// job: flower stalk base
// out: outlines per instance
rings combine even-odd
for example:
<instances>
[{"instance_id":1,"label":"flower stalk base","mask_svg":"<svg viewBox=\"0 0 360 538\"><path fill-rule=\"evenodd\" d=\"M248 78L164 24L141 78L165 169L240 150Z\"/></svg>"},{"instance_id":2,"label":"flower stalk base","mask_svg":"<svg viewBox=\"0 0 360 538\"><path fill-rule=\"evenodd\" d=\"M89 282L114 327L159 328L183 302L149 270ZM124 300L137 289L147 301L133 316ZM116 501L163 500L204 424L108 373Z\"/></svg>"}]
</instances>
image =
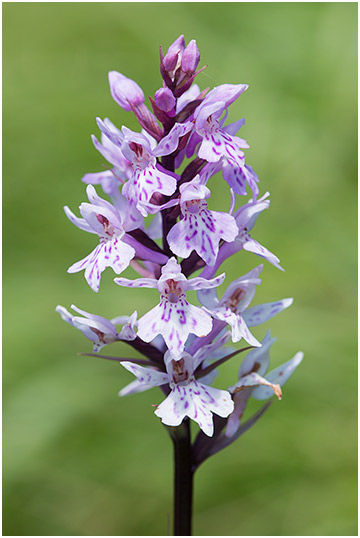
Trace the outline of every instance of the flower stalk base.
<instances>
[{"instance_id":1,"label":"flower stalk base","mask_svg":"<svg viewBox=\"0 0 360 538\"><path fill-rule=\"evenodd\" d=\"M192 529L192 506L193 484L192 455L190 432L190 424L187 418L180 427L172 428L173 432L171 434L174 446L174 536L190 536Z\"/></svg>"}]
</instances>

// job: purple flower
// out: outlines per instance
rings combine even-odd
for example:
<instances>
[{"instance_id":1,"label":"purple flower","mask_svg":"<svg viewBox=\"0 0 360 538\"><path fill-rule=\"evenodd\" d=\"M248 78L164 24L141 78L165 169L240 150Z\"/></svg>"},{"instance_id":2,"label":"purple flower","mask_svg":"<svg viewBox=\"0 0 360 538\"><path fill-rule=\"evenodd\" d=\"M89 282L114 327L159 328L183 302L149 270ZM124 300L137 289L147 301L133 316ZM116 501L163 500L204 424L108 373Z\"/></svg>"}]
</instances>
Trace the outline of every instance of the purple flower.
<instances>
[{"instance_id":1,"label":"purple flower","mask_svg":"<svg viewBox=\"0 0 360 538\"><path fill-rule=\"evenodd\" d=\"M223 102L225 107L228 108L243 92L247 90L249 86L246 84L224 84L213 88L207 95L206 100L206 104L211 103Z\"/></svg>"},{"instance_id":2,"label":"purple flower","mask_svg":"<svg viewBox=\"0 0 360 538\"><path fill-rule=\"evenodd\" d=\"M239 378L237 383L228 389L233 395L235 406L234 410L227 422L226 436L231 437L236 431L240 425L242 417L248 401L250 397L260 400L268 399L274 393L280 400L282 397L282 392L280 387L287 381L293 372L303 359L303 353L299 352L290 360L272 371L264 377L269 367L270 357L269 353L272 345L277 339L271 337L269 330L262 342L262 346L249 352L242 364L239 371Z\"/></svg>"},{"instance_id":3,"label":"purple flower","mask_svg":"<svg viewBox=\"0 0 360 538\"><path fill-rule=\"evenodd\" d=\"M220 300L218 299L216 290L202 290L197 293L198 297L205 310L210 313L213 317L230 325L232 329L232 339L235 343L243 338L251 345L257 346L261 345L249 331L249 327L256 326L264 323L291 305L294 299L290 298L286 298L275 302L258 305L248 308L255 294L256 286L262 282L258 277L264 266L260 265L245 275L237 279L231 283Z\"/></svg>"},{"instance_id":4,"label":"purple flower","mask_svg":"<svg viewBox=\"0 0 360 538\"><path fill-rule=\"evenodd\" d=\"M80 212L83 218L76 217L67 206L64 209L67 216L76 226L85 231L98 235L100 240L99 245L87 256L78 262L69 267L68 272L72 273L85 270L85 277L90 287L97 292L99 289L101 274L106 267L112 267L115 273L119 274L126 269L135 255L135 249L124 241L126 232L134 229L139 226L139 222L132 213L128 214L128 218L124 219L124 214L121 214L116 207L98 196L93 186L88 184L87 193L90 203L82 203L80 206Z\"/></svg>"},{"instance_id":5,"label":"purple flower","mask_svg":"<svg viewBox=\"0 0 360 538\"><path fill-rule=\"evenodd\" d=\"M84 183L95 185L100 183L104 193L112 197L116 197L119 192L119 187L131 176L131 164L122 154L120 147L123 136L121 132L116 128L107 117L104 121L97 119L102 126L102 130L108 134L101 132L101 144L93 134L92 140L95 147L101 154L114 168L96 173L89 173L84 175L82 179ZM111 132L111 138L108 137Z\"/></svg>"},{"instance_id":6,"label":"purple flower","mask_svg":"<svg viewBox=\"0 0 360 538\"><path fill-rule=\"evenodd\" d=\"M234 135L243 124L245 120L241 120L222 128L225 117L221 120L219 119L228 106L242 93L247 89L248 85L222 85L211 91L194 113L195 125L195 131L192 142L188 149L188 157L200 141L200 147L197 155L210 163L219 163L214 169L214 173L222 168L224 178L236 194L246 195L246 183L251 187L254 197L258 194L257 177L251 168L245 165L245 157L242 149L250 147L245 140Z\"/></svg>"},{"instance_id":7,"label":"purple flower","mask_svg":"<svg viewBox=\"0 0 360 538\"><path fill-rule=\"evenodd\" d=\"M143 92L137 83L120 73L115 71L111 71L108 76L109 76L110 91L113 98L125 111L131 111L132 108L142 104L145 100Z\"/></svg>"},{"instance_id":8,"label":"purple flower","mask_svg":"<svg viewBox=\"0 0 360 538\"><path fill-rule=\"evenodd\" d=\"M200 366L201 363L203 369L210 364L211 359L218 359L231 352L230 348L222 348L228 341L231 335L229 330L225 334L215 340L211 344L203 346L193 354L194 370ZM143 391L153 387L153 385L146 385L145 383L138 380L134 380L119 392L119 396L125 396ZM211 385L218 374L217 370L215 369L208 374L202 377L201 376L201 381L207 385ZM166 348L162 337L159 335L150 343L154 346L166 353ZM188 350L190 343L196 336L191 335L188 340L183 353L188 355Z\"/></svg>"},{"instance_id":9,"label":"purple flower","mask_svg":"<svg viewBox=\"0 0 360 538\"><path fill-rule=\"evenodd\" d=\"M165 400L156 408L155 413L161 419L163 423L169 426L179 426L184 418L188 417L197 422L206 435L211 437L214 431L212 413L226 418L235 408L229 392L211 387L195 380L194 372L199 364L198 360L187 353L182 353L179 360L175 360L169 350L165 355L164 360L167 372L163 373L152 368L145 368L129 362L120 363L136 376L138 380L143 386L143 390L169 383L171 391ZM130 393L121 391L121 395Z\"/></svg>"},{"instance_id":10,"label":"purple flower","mask_svg":"<svg viewBox=\"0 0 360 538\"><path fill-rule=\"evenodd\" d=\"M121 149L124 156L131 162L132 170L132 175L128 182L123 186L122 193L128 200L134 202L137 208L143 216L147 216L148 212L152 212L156 211L156 207L151 201L152 195L157 192L167 196L173 194L176 188L176 175L162 168L156 161L156 157L171 154L177 147L179 142L179 138L188 132L192 128L192 124L189 122L185 124L176 124L167 136L158 145L155 149L152 148L148 138L142 134L136 133L125 127L122 128L124 139Z\"/></svg>"},{"instance_id":11,"label":"purple flower","mask_svg":"<svg viewBox=\"0 0 360 538\"><path fill-rule=\"evenodd\" d=\"M211 193L207 187L202 184L200 176L198 174L191 182L185 183L180 186L180 203L182 218L179 222L172 227L167 237L168 242L171 249L175 254L184 258L188 257L193 250L210 266L214 265L218 254L220 240L222 239L227 242L233 242L238 233L238 228L234 217L227 213L208 210L206 199L210 197Z\"/></svg>"},{"instance_id":12,"label":"purple flower","mask_svg":"<svg viewBox=\"0 0 360 538\"><path fill-rule=\"evenodd\" d=\"M101 348L118 340L133 340L136 336L134 329L137 313L135 311L130 318L127 316L118 317L110 321L103 317L91 314L72 305L71 308L84 317L74 316L62 306L58 305L56 310L65 321L81 331L87 338L93 342L93 351L98 352ZM119 334L117 331L115 325L119 323L124 325Z\"/></svg>"},{"instance_id":13,"label":"purple flower","mask_svg":"<svg viewBox=\"0 0 360 538\"><path fill-rule=\"evenodd\" d=\"M137 327L137 311L135 311L129 316L118 316L112 319L111 322L116 325L122 325L122 329L118 334L118 340L130 341L134 340L137 336L135 330Z\"/></svg>"},{"instance_id":14,"label":"purple flower","mask_svg":"<svg viewBox=\"0 0 360 538\"><path fill-rule=\"evenodd\" d=\"M211 316L201 308L189 304L186 299L186 291L212 288L218 286L223 282L225 275L223 274L211 280L207 280L199 277L187 280L181 271L180 265L176 262L175 258L171 258L162 269L162 273L159 279L143 278L132 280L124 278L115 278L114 281L120 286L134 287L157 288L160 293L160 304L139 319L138 326L138 336L146 342L151 342L158 334L162 335L168 348L171 352L175 360L179 360L189 334L194 334L200 337L207 335L211 331L212 325Z\"/></svg>"},{"instance_id":15,"label":"purple flower","mask_svg":"<svg viewBox=\"0 0 360 538\"><path fill-rule=\"evenodd\" d=\"M215 274L218 269L224 261L237 252L243 249L253 253L265 259L280 270L285 271L280 265L280 261L276 256L250 236L249 232L253 227L260 213L264 210L269 208L270 204L270 200L268 200L269 193L265 193L265 195L256 200L251 200L235 212L234 215L239 231L238 235L232 243L225 243L221 245L215 265L212 267L206 267L201 276L208 278ZM202 175L204 181L208 178L204 175Z\"/></svg>"},{"instance_id":16,"label":"purple flower","mask_svg":"<svg viewBox=\"0 0 360 538\"><path fill-rule=\"evenodd\" d=\"M249 305L255 294L256 286L262 282L258 277L264 266L260 265L245 275L237 279L231 283L225 292L221 300L218 299L216 290L198 291L198 297L205 310L211 314L214 318L227 323L231 326L232 332L232 341L237 342L244 338L250 345L257 346L261 346L257 339L251 334L249 330L242 314Z\"/></svg>"},{"instance_id":17,"label":"purple flower","mask_svg":"<svg viewBox=\"0 0 360 538\"><path fill-rule=\"evenodd\" d=\"M239 209L234 215L239 229L239 233L236 239L236 248L240 249L242 248L259 256L264 258L276 267L283 271L285 270L280 265L280 260L266 248L261 245L250 236L249 232L253 227L260 212L269 207L270 201L267 199L270 193L266 193L264 196L257 200L250 201L250 202Z\"/></svg>"}]
</instances>

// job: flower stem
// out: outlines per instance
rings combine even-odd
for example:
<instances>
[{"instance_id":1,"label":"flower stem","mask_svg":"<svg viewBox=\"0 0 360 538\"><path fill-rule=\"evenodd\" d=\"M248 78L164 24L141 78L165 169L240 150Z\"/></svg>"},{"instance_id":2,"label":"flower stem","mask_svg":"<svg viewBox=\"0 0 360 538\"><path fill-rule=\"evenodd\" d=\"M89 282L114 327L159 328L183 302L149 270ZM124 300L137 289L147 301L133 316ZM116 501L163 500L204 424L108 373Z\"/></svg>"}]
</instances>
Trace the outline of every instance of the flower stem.
<instances>
[{"instance_id":1,"label":"flower stem","mask_svg":"<svg viewBox=\"0 0 360 538\"><path fill-rule=\"evenodd\" d=\"M192 459L192 454L190 432L190 424L189 419L185 419L181 426L173 429L172 439L174 444L174 536L190 536L192 523L192 504L193 482Z\"/></svg>"}]
</instances>

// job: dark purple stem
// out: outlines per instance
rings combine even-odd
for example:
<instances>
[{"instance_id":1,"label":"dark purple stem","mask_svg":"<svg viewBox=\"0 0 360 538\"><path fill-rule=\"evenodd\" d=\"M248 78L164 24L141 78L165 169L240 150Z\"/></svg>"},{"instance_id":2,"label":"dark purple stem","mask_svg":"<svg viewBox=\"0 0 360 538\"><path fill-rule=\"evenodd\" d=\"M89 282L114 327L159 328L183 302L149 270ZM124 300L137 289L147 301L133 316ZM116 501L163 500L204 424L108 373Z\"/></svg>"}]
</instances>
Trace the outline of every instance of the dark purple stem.
<instances>
[{"instance_id":1,"label":"dark purple stem","mask_svg":"<svg viewBox=\"0 0 360 538\"><path fill-rule=\"evenodd\" d=\"M173 254L170 248L167 240L167 236L171 228L176 221L170 218L170 214L172 210L172 208L168 209L164 209L162 212L162 221L163 243L163 250L167 256L172 257ZM162 158L162 166L169 171L174 172L175 166L175 157L171 154Z\"/></svg>"},{"instance_id":2,"label":"dark purple stem","mask_svg":"<svg viewBox=\"0 0 360 538\"><path fill-rule=\"evenodd\" d=\"M180 426L171 428L171 436L174 447L174 536L190 536L192 524L193 466L190 427L190 422L187 417ZM170 230L176 221L177 217L171 209L162 210L163 240L163 250L169 257L174 256L167 241L167 236ZM162 166L169 171L174 172L175 166L175 154L162 157Z\"/></svg>"},{"instance_id":3,"label":"dark purple stem","mask_svg":"<svg viewBox=\"0 0 360 538\"><path fill-rule=\"evenodd\" d=\"M148 343L144 342L138 337L133 340L122 340L119 342L123 342L129 345L153 361L163 364L163 353L154 346Z\"/></svg>"},{"instance_id":4,"label":"dark purple stem","mask_svg":"<svg viewBox=\"0 0 360 538\"><path fill-rule=\"evenodd\" d=\"M190 423L189 419L185 419L179 427L174 428L174 433L171 434L174 445L174 536L191 536L192 518L193 475L192 452L190 430Z\"/></svg>"},{"instance_id":5,"label":"dark purple stem","mask_svg":"<svg viewBox=\"0 0 360 538\"><path fill-rule=\"evenodd\" d=\"M159 364L155 362L152 362L148 360L144 359L133 358L117 357L102 355L97 354L99 353L78 353L78 356L87 356L109 360L119 362L132 362L132 363L141 365L146 366L152 366L158 368L159 368ZM162 370L165 371L165 369L163 366Z\"/></svg>"}]
</instances>

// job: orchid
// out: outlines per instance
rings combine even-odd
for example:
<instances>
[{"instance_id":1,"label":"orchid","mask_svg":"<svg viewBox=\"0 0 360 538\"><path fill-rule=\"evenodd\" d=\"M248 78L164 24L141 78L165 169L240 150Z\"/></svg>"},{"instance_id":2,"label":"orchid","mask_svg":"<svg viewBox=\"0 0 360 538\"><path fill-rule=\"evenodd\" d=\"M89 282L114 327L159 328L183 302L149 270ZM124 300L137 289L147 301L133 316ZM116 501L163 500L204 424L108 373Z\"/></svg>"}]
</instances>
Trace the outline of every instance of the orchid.
<instances>
[{"instance_id":1,"label":"orchid","mask_svg":"<svg viewBox=\"0 0 360 538\"><path fill-rule=\"evenodd\" d=\"M62 319L81 331L87 338L93 342L93 351L98 352L106 345L110 344L118 340L132 340L136 338L134 327L137 315L136 311L130 316L124 316L113 319L110 321L103 317L91 314L72 305L71 308L83 317L74 316L62 306L58 305L55 310L61 315ZM123 326L119 333L114 324L122 324Z\"/></svg>"},{"instance_id":2,"label":"orchid","mask_svg":"<svg viewBox=\"0 0 360 538\"><path fill-rule=\"evenodd\" d=\"M263 339L261 347L250 351L239 369L239 378L235 385L227 388L233 395L235 406L234 410L227 423L226 432L226 436L230 437L235 434L240 425L241 421L247 402L250 397L260 400L268 399L274 393L280 400L282 396L281 386L286 382L303 359L303 353L299 352L293 358L271 372L264 377L268 369L270 361L269 351L272 345L277 339L272 337L269 330Z\"/></svg>"},{"instance_id":3,"label":"orchid","mask_svg":"<svg viewBox=\"0 0 360 538\"><path fill-rule=\"evenodd\" d=\"M193 81L204 68L198 69L200 53L195 40L186 41L182 35L169 46L165 55L160 47L160 71L162 82L147 104L143 90L136 82L115 70L109 73L110 94L122 110L133 113L139 124L138 132L123 125L118 128L108 118L95 120L102 137L91 136L94 146L107 162L103 171L83 175L88 201L79 205L80 218L65 205L65 214L76 227L97 236L98 243L92 252L68 268L69 274L84 270L85 278L92 290L98 292L103 271L110 266L117 276L113 281L120 287L146 289L159 291L159 302L149 310L140 305L130 316L120 315L110 320L72 306L76 316L60 305L55 308L64 321L78 329L92 342L96 356L118 362L137 378L119 392L120 396L135 394L158 386L164 396L153 412L167 428L174 444L175 470L175 497L174 530L177 535L191 535L192 483L194 472L205 460L228 446L253 426L269 407L268 402L243 423L243 416L250 398L261 400L282 396L282 386L302 360L303 354L299 352L289 361L268 373L270 347L274 341L268 331L262 341L253 335L249 328L262 326L293 303L292 298L251 305L261 281L262 263L245 274L237 258L235 278L222 289L227 274L218 274L220 267L233 255L243 251L251 252L283 271L279 258L256 240L253 231L257 218L270 204L268 191L259 198L259 178L245 159L245 151L250 145L236 134L246 124L243 118L226 125L229 107L248 89L248 84L222 84L212 89L202 89ZM236 360L248 350L235 381L228 389L214 387L213 383L223 363ZM214 175L221 171L224 178L223 189L231 202L225 211L210 209L207 201L218 202L211 189ZM107 344L131 346L136 355L132 357L101 355L100 350ZM124 290L114 289L114 302L122 301ZM190 419L200 427L195 439L190 430ZM94 185L100 185L107 200L99 196ZM251 200L243 201L249 187L251 191Z\"/></svg>"},{"instance_id":4,"label":"orchid","mask_svg":"<svg viewBox=\"0 0 360 538\"><path fill-rule=\"evenodd\" d=\"M200 308L188 303L186 299L186 291L212 288L220 285L225 278L224 274L211 280L207 280L199 277L187 280L181 271L180 265L176 262L175 258L171 258L163 268L159 279L144 278L135 280L120 278L113 279L119 286L157 288L161 296L160 303L138 321L138 335L144 342L151 342L158 334L162 335L169 350L175 360L179 360L190 332L200 337L204 336L210 332L212 327L212 321L210 315Z\"/></svg>"},{"instance_id":5,"label":"orchid","mask_svg":"<svg viewBox=\"0 0 360 538\"><path fill-rule=\"evenodd\" d=\"M79 218L74 215L68 207L64 208L67 216L77 227L91 233L98 234L100 242L93 252L78 262L69 267L68 272L73 273L85 269L85 277L89 285L94 291L98 291L100 283L101 273L107 267L112 267L115 273L119 274L127 267L135 255L135 249L123 240L125 232L137 227L136 217L134 217L134 221L129 224L125 222L124 216L120 214L118 210L108 202L98 196L93 186L89 185L87 188L87 192L90 203L82 203L80 207L80 212L83 218Z\"/></svg>"},{"instance_id":6,"label":"orchid","mask_svg":"<svg viewBox=\"0 0 360 538\"><path fill-rule=\"evenodd\" d=\"M187 258L194 249L202 259L210 266L215 264L218 253L220 240L231 242L235 239L238 233L238 228L235 220L233 216L229 214L216 211L210 211L207 205L206 198L210 198L211 192L206 186L201 184L201 179L198 174L193 180L180 186L180 196L179 201L183 218L172 227L167 237L168 242L171 249L176 255Z\"/></svg>"},{"instance_id":7,"label":"orchid","mask_svg":"<svg viewBox=\"0 0 360 538\"><path fill-rule=\"evenodd\" d=\"M123 184L131 175L131 164L124 156L118 144L114 143L111 139L102 132L100 143L93 134L92 140L95 147L100 153L114 168L95 173L86 173L81 180L85 183L95 185L100 183L105 194L111 197L117 197L119 192L119 186ZM112 123L107 117L102 123L107 130L112 132L114 137L119 142L122 138L122 134Z\"/></svg>"},{"instance_id":8,"label":"orchid","mask_svg":"<svg viewBox=\"0 0 360 538\"><path fill-rule=\"evenodd\" d=\"M218 373L214 368L209 374L204 376L200 373L211 364L211 359L215 360L229 352L229 348L222 347L228 342L231 333L227 332L219 338L215 340L211 344L203 346L192 355L192 360L191 362L193 371L194 371L198 377L201 374L202 381L207 385L211 385ZM144 391L159 385L157 384L147 383L146 378L142 375L137 377L137 379L133 381L120 390L119 396L128 396L128 395ZM163 347L158 339L163 339L159 336L151 342L162 350ZM188 340L188 343L183 353L183 357L191 355L188 352L191 335ZM170 384L172 377L168 375L166 379L166 384ZM127 369L136 375L135 371L139 372L143 370L134 370L129 367ZM166 366L167 363L170 365L170 359L165 364L167 371L170 367ZM171 353L166 356L172 359ZM165 377L160 377L157 379L165 379ZM124 362L120 363L124 366ZM149 368L145 368L145 370L149 370Z\"/></svg>"},{"instance_id":9,"label":"orchid","mask_svg":"<svg viewBox=\"0 0 360 538\"><path fill-rule=\"evenodd\" d=\"M245 165L245 155L242 150L249 147L248 143L243 139L234 135L244 123L244 119L227 126L223 127L224 118L220 119L224 111L249 87L245 84L235 85L226 84L215 88L208 94L202 103L196 110L194 115L195 121L195 132L197 136L196 141L200 139L201 143L198 153L199 157L210 163L218 163L223 170L224 178L235 193L242 195L246 194L246 184L250 185L254 198L258 194L257 177L251 169Z\"/></svg>"},{"instance_id":10,"label":"orchid","mask_svg":"<svg viewBox=\"0 0 360 538\"><path fill-rule=\"evenodd\" d=\"M180 137L183 136L192 129L192 124L188 122L187 124L175 124L172 130L161 142L156 148L152 147L151 139L143 133L136 133L125 127L122 128L122 133L115 132L104 122L98 121L98 123L103 132L113 145L119 144L116 150L120 150L124 160L129 163L130 172L128 181L123 186L122 193L130 202L134 202L137 208L143 216L147 216L148 212L154 209L154 204L151 204L151 198L155 192L165 195L169 195L173 194L176 188L176 174L170 173L157 163L156 158L160 156L168 155L176 149Z\"/></svg>"},{"instance_id":11,"label":"orchid","mask_svg":"<svg viewBox=\"0 0 360 538\"><path fill-rule=\"evenodd\" d=\"M215 264L211 267L207 266L202 273L202 276L208 278L214 275L224 261L234 254L244 249L255 254L260 257L265 259L280 270L285 271L280 265L280 260L271 252L252 237L249 232L253 228L260 213L270 207L269 193L265 193L265 195L255 200L251 200L239 208L233 215L239 230L235 240L221 245L219 251Z\"/></svg>"},{"instance_id":12,"label":"orchid","mask_svg":"<svg viewBox=\"0 0 360 538\"><path fill-rule=\"evenodd\" d=\"M195 380L194 372L198 365L196 358L184 352L179 360L174 360L171 352L167 351L164 356L164 360L166 367L166 374L152 368L147 368L128 362L120 363L138 378L140 385L144 385L144 390L161 385L168 384L172 390L163 402L156 407L155 414L161 419L163 423L169 426L179 426L185 417L192 418L209 437L213 435L213 428L212 412L222 417L228 417L235 407L229 392L211 387ZM124 396L124 391L119 393Z\"/></svg>"}]
</instances>

